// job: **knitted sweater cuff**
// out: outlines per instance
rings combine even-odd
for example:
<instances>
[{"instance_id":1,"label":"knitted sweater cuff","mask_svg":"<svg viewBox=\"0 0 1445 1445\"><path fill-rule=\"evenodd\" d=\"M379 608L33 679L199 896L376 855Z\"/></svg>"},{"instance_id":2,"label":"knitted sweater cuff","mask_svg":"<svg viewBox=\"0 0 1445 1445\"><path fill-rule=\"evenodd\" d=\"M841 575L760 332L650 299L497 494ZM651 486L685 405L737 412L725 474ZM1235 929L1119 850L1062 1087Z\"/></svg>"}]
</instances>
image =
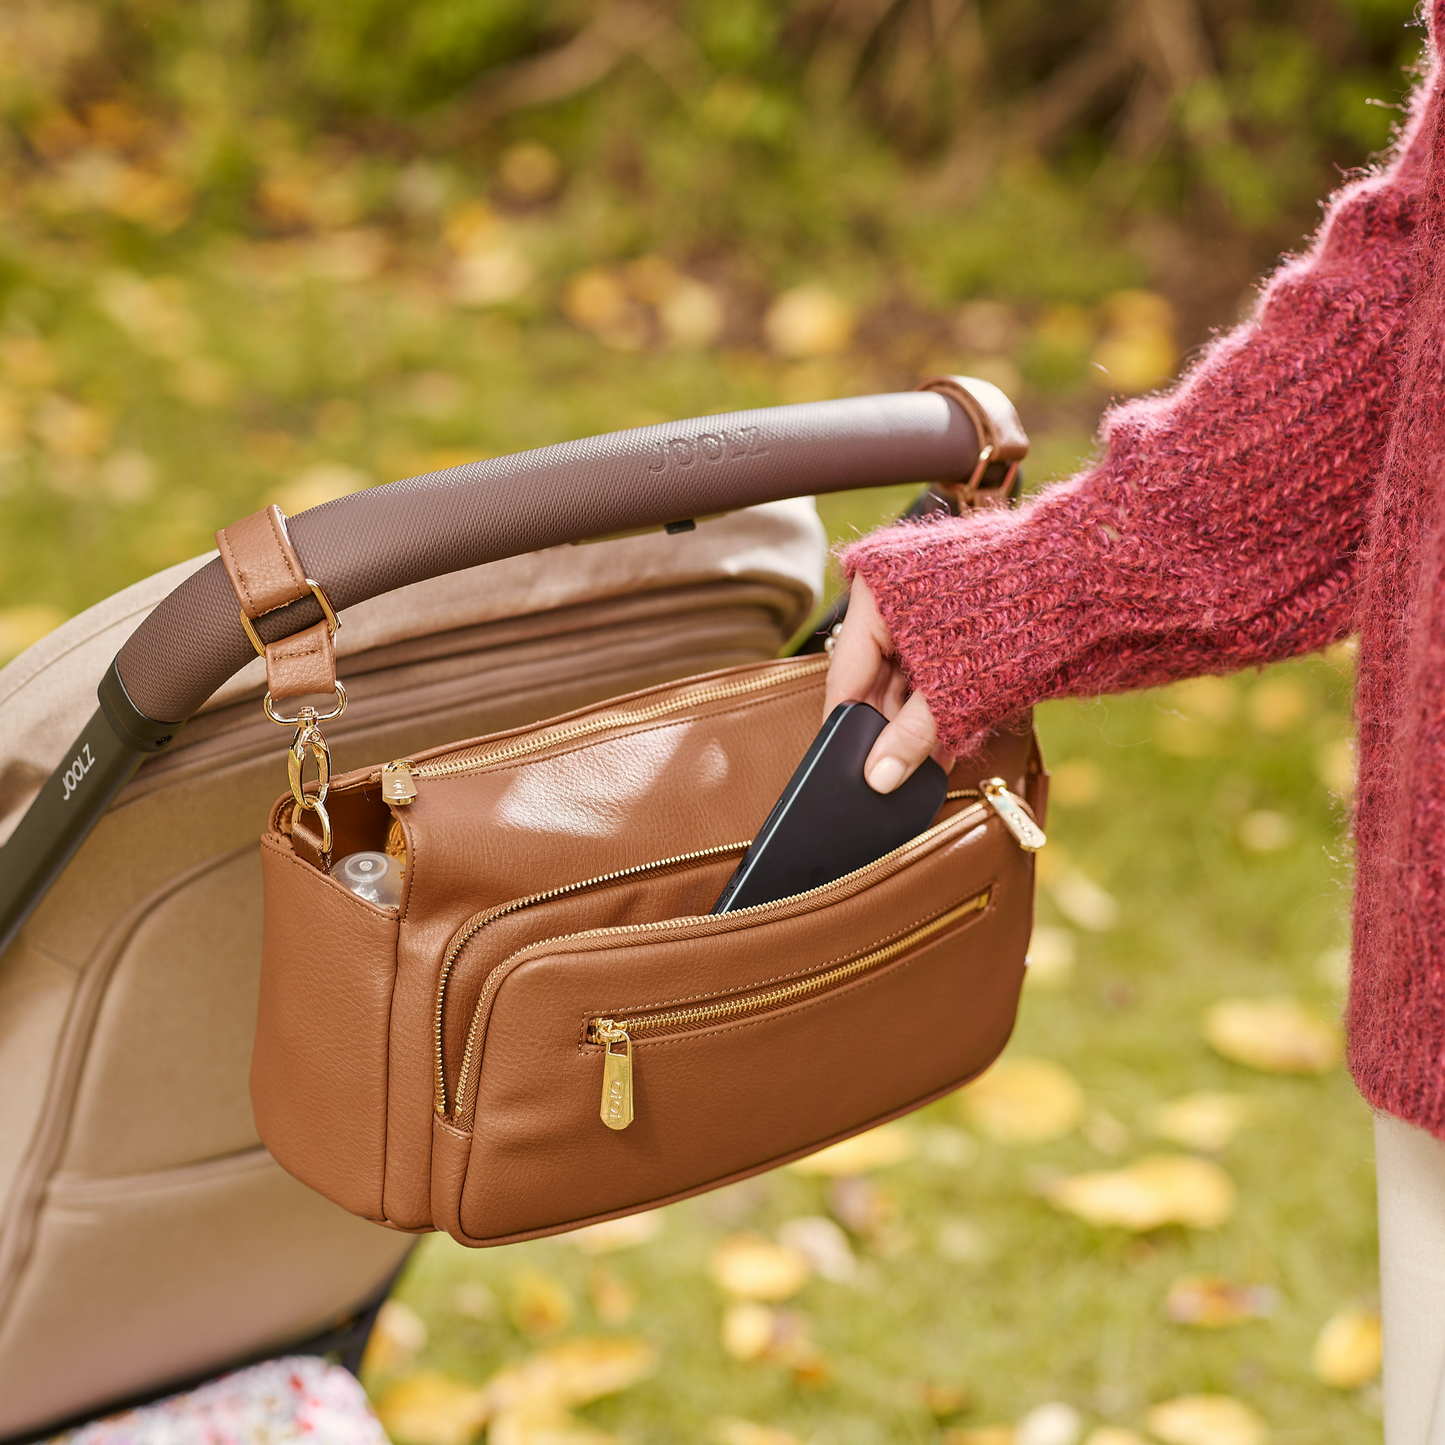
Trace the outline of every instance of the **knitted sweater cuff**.
<instances>
[{"instance_id":1,"label":"knitted sweater cuff","mask_svg":"<svg viewBox=\"0 0 1445 1445\"><path fill-rule=\"evenodd\" d=\"M1085 653L1119 625L1116 618L1091 620L1081 572L1100 538L1070 502L1071 483L1021 511L901 523L848 546L840 560L850 581L860 576L871 589L912 685L927 697L943 742L957 752L968 751L990 727L1055 692L1065 657Z\"/></svg>"}]
</instances>

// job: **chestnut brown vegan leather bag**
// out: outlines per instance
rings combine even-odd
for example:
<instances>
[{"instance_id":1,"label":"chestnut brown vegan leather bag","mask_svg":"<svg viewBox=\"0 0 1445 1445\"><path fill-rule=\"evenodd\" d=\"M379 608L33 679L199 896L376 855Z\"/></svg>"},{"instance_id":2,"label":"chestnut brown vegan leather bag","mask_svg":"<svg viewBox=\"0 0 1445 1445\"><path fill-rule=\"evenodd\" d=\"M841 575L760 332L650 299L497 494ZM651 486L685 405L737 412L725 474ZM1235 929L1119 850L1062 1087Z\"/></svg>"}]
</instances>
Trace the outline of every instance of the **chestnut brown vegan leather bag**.
<instances>
[{"instance_id":1,"label":"chestnut brown vegan leather bag","mask_svg":"<svg viewBox=\"0 0 1445 1445\"><path fill-rule=\"evenodd\" d=\"M260 1136L287 1171L354 1213L404 1231L445 1230L466 1246L502 1244L648 1208L770 1168L916 1108L978 1075L1011 1034L1024 972L1047 781L1028 719L1017 720L953 766L946 805L927 831L865 868L792 898L715 917L708 911L821 725L828 658L822 654L741 666L648 689L539 723L330 778L318 711L276 712L277 700L334 685L331 608L289 543L284 518L258 513L222 540L227 572L252 620L313 592L325 618L289 638L255 644L267 653L273 715L294 725L292 791L277 801L262 843L266 928L251 1092ZM399 906L375 905L329 876L332 860L362 850L386 851L404 867ZM313 756L322 769L317 783L298 783Z\"/></svg>"}]
</instances>

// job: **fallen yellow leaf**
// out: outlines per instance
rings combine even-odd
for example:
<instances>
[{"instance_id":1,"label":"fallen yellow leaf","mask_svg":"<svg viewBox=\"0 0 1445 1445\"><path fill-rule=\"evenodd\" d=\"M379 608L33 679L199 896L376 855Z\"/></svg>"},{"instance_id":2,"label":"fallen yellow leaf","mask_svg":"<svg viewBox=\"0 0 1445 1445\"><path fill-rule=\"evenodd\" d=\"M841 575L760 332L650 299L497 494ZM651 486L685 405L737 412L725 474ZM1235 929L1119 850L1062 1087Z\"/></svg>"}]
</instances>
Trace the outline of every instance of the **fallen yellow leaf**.
<instances>
[{"instance_id":1,"label":"fallen yellow leaf","mask_svg":"<svg viewBox=\"0 0 1445 1445\"><path fill-rule=\"evenodd\" d=\"M725 1352L734 1359L747 1362L763 1358L772 1343L775 1325L775 1311L767 1305L755 1302L739 1302L728 1307L723 1316L721 1328L721 1340Z\"/></svg>"},{"instance_id":2,"label":"fallen yellow leaf","mask_svg":"<svg viewBox=\"0 0 1445 1445\"><path fill-rule=\"evenodd\" d=\"M888 1226L896 1213L896 1202L891 1194L864 1177L846 1176L834 1180L828 1191L829 1209L842 1225L860 1237L872 1239Z\"/></svg>"},{"instance_id":3,"label":"fallen yellow leaf","mask_svg":"<svg viewBox=\"0 0 1445 1445\"><path fill-rule=\"evenodd\" d=\"M962 1412L970 1403L970 1392L965 1388L951 1383L924 1383L920 1388L922 1400L931 1413L941 1419Z\"/></svg>"},{"instance_id":4,"label":"fallen yellow leaf","mask_svg":"<svg viewBox=\"0 0 1445 1445\"><path fill-rule=\"evenodd\" d=\"M613 1271L604 1267L598 1266L591 1270L588 1277L588 1291L596 1314L603 1323L614 1327L626 1323L633 1313L637 1303L637 1291Z\"/></svg>"},{"instance_id":5,"label":"fallen yellow leaf","mask_svg":"<svg viewBox=\"0 0 1445 1445\"><path fill-rule=\"evenodd\" d=\"M1256 685L1249 694L1248 707L1251 720L1256 728L1267 733L1284 733L1297 725L1311 711L1311 698L1296 682L1283 678L1270 678Z\"/></svg>"},{"instance_id":6,"label":"fallen yellow leaf","mask_svg":"<svg viewBox=\"0 0 1445 1445\"><path fill-rule=\"evenodd\" d=\"M1354 791L1357 769L1356 746L1352 738L1342 738L1323 743L1315 750L1314 763L1316 775L1327 788L1340 799L1348 799Z\"/></svg>"},{"instance_id":7,"label":"fallen yellow leaf","mask_svg":"<svg viewBox=\"0 0 1445 1445\"><path fill-rule=\"evenodd\" d=\"M406 1368L426 1344L428 1333L425 1321L412 1307L399 1300L389 1299L381 1306L366 1346L363 1364L364 1369L381 1373L396 1373Z\"/></svg>"},{"instance_id":8,"label":"fallen yellow leaf","mask_svg":"<svg viewBox=\"0 0 1445 1445\"><path fill-rule=\"evenodd\" d=\"M779 1244L803 1256L814 1273L834 1282L849 1282L855 1277L857 1266L848 1238L841 1228L831 1220L821 1216L803 1216L785 1222L778 1230Z\"/></svg>"},{"instance_id":9,"label":"fallen yellow leaf","mask_svg":"<svg viewBox=\"0 0 1445 1445\"><path fill-rule=\"evenodd\" d=\"M989 1426L966 1428L957 1427L946 1430L943 1436L943 1445L1014 1445L1015 1431L1011 1425L994 1425Z\"/></svg>"},{"instance_id":10,"label":"fallen yellow leaf","mask_svg":"<svg viewBox=\"0 0 1445 1445\"><path fill-rule=\"evenodd\" d=\"M600 1431L562 1410L523 1410L499 1415L488 1427L487 1445L616 1445L616 1437Z\"/></svg>"},{"instance_id":11,"label":"fallen yellow leaf","mask_svg":"<svg viewBox=\"0 0 1445 1445\"><path fill-rule=\"evenodd\" d=\"M1003 1060L961 1092L960 1101L965 1118L983 1133L1004 1143L1034 1143L1059 1137L1076 1127L1084 1114L1084 1096L1073 1076L1057 1064L1043 1059L1016 1057Z\"/></svg>"},{"instance_id":12,"label":"fallen yellow leaf","mask_svg":"<svg viewBox=\"0 0 1445 1445\"><path fill-rule=\"evenodd\" d=\"M571 1323L575 1313L575 1304L566 1287L553 1276L529 1269L514 1278L508 1299L508 1314L515 1327L527 1337L536 1338L555 1334Z\"/></svg>"},{"instance_id":13,"label":"fallen yellow leaf","mask_svg":"<svg viewBox=\"0 0 1445 1445\"><path fill-rule=\"evenodd\" d=\"M1321 1074L1339 1061L1342 1051L1339 1029L1306 1010L1296 998L1286 995L1225 999L1208 1009L1203 1026L1205 1041L1226 1059L1263 1071L1275 1073Z\"/></svg>"},{"instance_id":14,"label":"fallen yellow leaf","mask_svg":"<svg viewBox=\"0 0 1445 1445\"><path fill-rule=\"evenodd\" d=\"M489 1413L497 1415L568 1409L620 1391L651 1375L659 1365L655 1350L643 1340L623 1338L582 1338L559 1344L499 1371L481 1390Z\"/></svg>"},{"instance_id":15,"label":"fallen yellow leaf","mask_svg":"<svg viewBox=\"0 0 1445 1445\"><path fill-rule=\"evenodd\" d=\"M1164 696L1177 705L1187 716L1215 724L1227 722L1233 715L1238 701L1238 694L1234 685L1229 679L1217 676L1204 676L1175 683Z\"/></svg>"},{"instance_id":16,"label":"fallen yellow leaf","mask_svg":"<svg viewBox=\"0 0 1445 1445\"><path fill-rule=\"evenodd\" d=\"M1294 839L1296 831L1294 822L1289 816L1277 810L1262 809L1251 811L1242 818L1237 829L1240 843L1247 851L1263 854L1277 852L1287 847Z\"/></svg>"},{"instance_id":17,"label":"fallen yellow leaf","mask_svg":"<svg viewBox=\"0 0 1445 1445\"><path fill-rule=\"evenodd\" d=\"M846 1139L793 1162L790 1169L806 1175L843 1176L862 1174L874 1169L890 1166L910 1157L914 1150L915 1142L911 1129L902 1124L889 1124Z\"/></svg>"},{"instance_id":18,"label":"fallen yellow leaf","mask_svg":"<svg viewBox=\"0 0 1445 1445\"><path fill-rule=\"evenodd\" d=\"M742 1419L725 1417L713 1420L709 1437L720 1445L802 1445L799 1437L778 1427L759 1424Z\"/></svg>"},{"instance_id":19,"label":"fallen yellow leaf","mask_svg":"<svg viewBox=\"0 0 1445 1445\"><path fill-rule=\"evenodd\" d=\"M32 645L66 620L61 610L45 604L26 604L0 610L0 665L6 662Z\"/></svg>"},{"instance_id":20,"label":"fallen yellow leaf","mask_svg":"<svg viewBox=\"0 0 1445 1445\"><path fill-rule=\"evenodd\" d=\"M1382 1361L1382 1326L1377 1313L1355 1309L1347 1309L1338 1312L1325 1323L1315 1343L1312 1362L1315 1375L1322 1383L1337 1389L1357 1389L1374 1380L1380 1372Z\"/></svg>"},{"instance_id":21,"label":"fallen yellow leaf","mask_svg":"<svg viewBox=\"0 0 1445 1445\"><path fill-rule=\"evenodd\" d=\"M712 1277L725 1292L737 1298L773 1301L789 1298L804 1286L809 1274L809 1263L799 1252L776 1244L760 1236L740 1234L725 1240L714 1252L711 1263Z\"/></svg>"},{"instance_id":22,"label":"fallen yellow leaf","mask_svg":"<svg viewBox=\"0 0 1445 1445\"><path fill-rule=\"evenodd\" d=\"M1218 1328L1268 1316L1277 1305L1277 1293L1267 1286L1237 1284L1214 1276L1185 1276L1175 1281L1166 1297L1165 1314L1172 1322L1206 1328Z\"/></svg>"},{"instance_id":23,"label":"fallen yellow leaf","mask_svg":"<svg viewBox=\"0 0 1445 1445\"><path fill-rule=\"evenodd\" d=\"M1180 1397L1157 1405L1149 1411L1146 1420L1147 1429L1165 1445L1264 1445L1268 1433L1263 1421L1248 1405L1228 1395L1199 1394Z\"/></svg>"},{"instance_id":24,"label":"fallen yellow leaf","mask_svg":"<svg viewBox=\"0 0 1445 1445\"><path fill-rule=\"evenodd\" d=\"M389 1437L403 1445L464 1445L476 1435L487 1418L485 1392L436 1373L424 1372L401 1380L388 1387L375 1403L376 1413Z\"/></svg>"},{"instance_id":25,"label":"fallen yellow leaf","mask_svg":"<svg viewBox=\"0 0 1445 1445\"><path fill-rule=\"evenodd\" d=\"M288 484L277 495L276 500L288 516L370 487L375 480L356 468L336 463L320 463L308 468Z\"/></svg>"},{"instance_id":26,"label":"fallen yellow leaf","mask_svg":"<svg viewBox=\"0 0 1445 1445\"><path fill-rule=\"evenodd\" d=\"M669 341L678 347L695 348L710 345L722 331L726 320L726 310L722 295L712 287L690 278L683 278L671 293L657 303L658 319Z\"/></svg>"},{"instance_id":27,"label":"fallen yellow leaf","mask_svg":"<svg viewBox=\"0 0 1445 1445\"><path fill-rule=\"evenodd\" d=\"M1186 1148L1213 1153L1223 1150L1251 1117L1252 1102L1243 1095L1220 1092L1201 1092L1183 1096L1160 1106L1152 1113L1151 1126L1154 1133Z\"/></svg>"},{"instance_id":28,"label":"fallen yellow leaf","mask_svg":"<svg viewBox=\"0 0 1445 1445\"><path fill-rule=\"evenodd\" d=\"M1148 1445L1143 1436L1132 1430L1123 1427L1101 1426L1090 1432L1082 1445Z\"/></svg>"},{"instance_id":29,"label":"fallen yellow leaf","mask_svg":"<svg viewBox=\"0 0 1445 1445\"><path fill-rule=\"evenodd\" d=\"M1083 872L1070 866L1061 869L1049 881L1049 892L1055 904L1068 921L1090 932L1106 932L1118 924L1119 906L1114 896Z\"/></svg>"},{"instance_id":30,"label":"fallen yellow leaf","mask_svg":"<svg viewBox=\"0 0 1445 1445\"><path fill-rule=\"evenodd\" d=\"M853 309L832 291L820 285L801 285L780 295L769 306L763 321L764 335L771 349L780 355L796 359L834 354L844 349L851 339L855 321Z\"/></svg>"},{"instance_id":31,"label":"fallen yellow leaf","mask_svg":"<svg viewBox=\"0 0 1445 1445\"><path fill-rule=\"evenodd\" d=\"M1082 1430L1082 1422L1077 1410L1065 1402L1053 1401L1039 1406L1030 1411L1015 1424L1014 1445L1076 1445Z\"/></svg>"},{"instance_id":32,"label":"fallen yellow leaf","mask_svg":"<svg viewBox=\"0 0 1445 1445\"><path fill-rule=\"evenodd\" d=\"M1030 986L1051 989L1065 987L1073 976L1076 950L1074 934L1066 928L1036 924L1031 937L1027 957L1026 980Z\"/></svg>"},{"instance_id":33,"label":"fallen yellow leaf","mask_svg":"<svg viewBox=\"0 0 1445 1445\"><path fill-rule=\"evenodd\" d=\"M1054 1205L1095 1225L1120 1227L1142 1233L1174 1222L1202 1229L1218 1228L1231 1213L1235 1195L1234 1183L1219 1165L1189 1156L1148 1156L1123 1169L1066 1176L1046 1186L1045 1195Z\"/></svg>"},{"instance_id":34,"label":"fallen yellow leaf","mask_svg":"<svg viewBox=\"0 0 1445 1445\"><path fill-rule=\"evenodd\" d=\"M571 1231L564 1237L586 1255L602 1255L638 1247L657 1238L662 1228L662 1218L658 1211L654 1210L605 1221Z\"/></svg>"},{"instance_id":35,"label":"fallen yellow leaf","mask_svg":"<svg viewBox=\"0 0 1445 1445\"><path fill-rule=\"evenodd\" d=\"M523 141L512 144L503 151L498 164L498 178L503 189L518 200L532 202L547 198L558 188L562 178L562 164L556 153L541 143L533 141Z\"/></svg>"},{"instance_id":36,"label":"fallen yellow leaf","mask_svg":"<svg viewBox=\"0 0 1445 1445\"><path fill-rule=\"evenodd\" d=\"M1103 771L1094 760L1086 758L1064 760L1053 766L1049 786L1049 801L1065 807L1082 806L1094 802L1103 790L1105 780Z\"/></svg>"}]
</instances>

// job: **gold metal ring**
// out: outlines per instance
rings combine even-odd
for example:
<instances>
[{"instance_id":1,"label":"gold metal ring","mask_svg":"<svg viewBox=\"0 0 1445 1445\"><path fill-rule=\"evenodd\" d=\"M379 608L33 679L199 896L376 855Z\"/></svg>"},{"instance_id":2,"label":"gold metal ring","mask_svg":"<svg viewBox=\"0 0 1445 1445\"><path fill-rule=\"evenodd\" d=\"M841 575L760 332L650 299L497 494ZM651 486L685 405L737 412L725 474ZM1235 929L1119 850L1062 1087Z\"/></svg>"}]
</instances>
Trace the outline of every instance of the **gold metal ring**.
<instances>
[{"instance_id":1,"label":"gold metal ring","mask_svg":"<svg viewBox=\"0 0 1445 1445\"><path fill-rule=\"evenodd\" d=\"M309 707L302 707L294 717L280 714L275 710L269 690L263 698L263 708L267 716L275 723L285 726L306 726L314 723L328 721L340 716L345 711L347 704L347 695L343 684L338 680L335 684L335 696L334 705L330 711L319 713Z\"/></svg>"},{"instance_id":2,"label":"gold metal ring","mask_svg":"<svg viewBox=\"0 0 1445 1445\"><path fill-rule=\"evenodd\" d=\"M328 747L318 727L313 724L299 729L288 752L288 778L293 799L303 808L311 806L311 797L317 803L323 802L329 790L331 767ZM314 795L307 795L302 775L305 761L308 752L317 764L317 781Z\"/></svg>"},{"instance_id":3,"label":"gold metal ring","mask_svg":"<svg viewBox=\"0 0 1445 1445\"><path fill-rule=\"evenodd\" d=\"M332 846L332 830L328 812L322 801L318 798L307 795L299 803L300 808L313 812L318 816L321 826L321 853L330 854Z\"/></svg>"},{"instance_id":4,"label":"gold metal ring","mask_svg":"<svg viewBox=\"0 0 1445 1445\"><path fill-rule=\"evenodd\" d=\"M323 612L330 636L334 639L341 624L326 594L317 582L310 578L306 578L306 584ZM239 613L241 625L257 654L264 657L266 645L259 636L252 620L243 609Z\"/></svg>"}]
</instances>

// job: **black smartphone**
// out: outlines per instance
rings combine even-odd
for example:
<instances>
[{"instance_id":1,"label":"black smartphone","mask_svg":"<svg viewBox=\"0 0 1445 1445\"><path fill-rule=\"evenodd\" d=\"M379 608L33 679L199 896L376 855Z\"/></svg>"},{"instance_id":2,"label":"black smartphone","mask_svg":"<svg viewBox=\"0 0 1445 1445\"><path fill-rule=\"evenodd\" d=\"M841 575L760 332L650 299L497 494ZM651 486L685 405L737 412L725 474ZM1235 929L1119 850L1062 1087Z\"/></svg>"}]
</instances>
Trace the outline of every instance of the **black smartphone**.
<instances>
[{"instance_id":1,"label":"black smartphone","mask_svg":"<svg viewBox=\"0 0 1445 1445\"><path fill-rule=\"evenodd\" d=\"M872 862L919 834L930 825L946 798L947 778L943 768L928 758L896 791L879 795L866 782L862 768L887 719L867 703L842 703L830 714L711 911L723 913L785 898L830 882Z\"/></svg>"}]
</instances>

